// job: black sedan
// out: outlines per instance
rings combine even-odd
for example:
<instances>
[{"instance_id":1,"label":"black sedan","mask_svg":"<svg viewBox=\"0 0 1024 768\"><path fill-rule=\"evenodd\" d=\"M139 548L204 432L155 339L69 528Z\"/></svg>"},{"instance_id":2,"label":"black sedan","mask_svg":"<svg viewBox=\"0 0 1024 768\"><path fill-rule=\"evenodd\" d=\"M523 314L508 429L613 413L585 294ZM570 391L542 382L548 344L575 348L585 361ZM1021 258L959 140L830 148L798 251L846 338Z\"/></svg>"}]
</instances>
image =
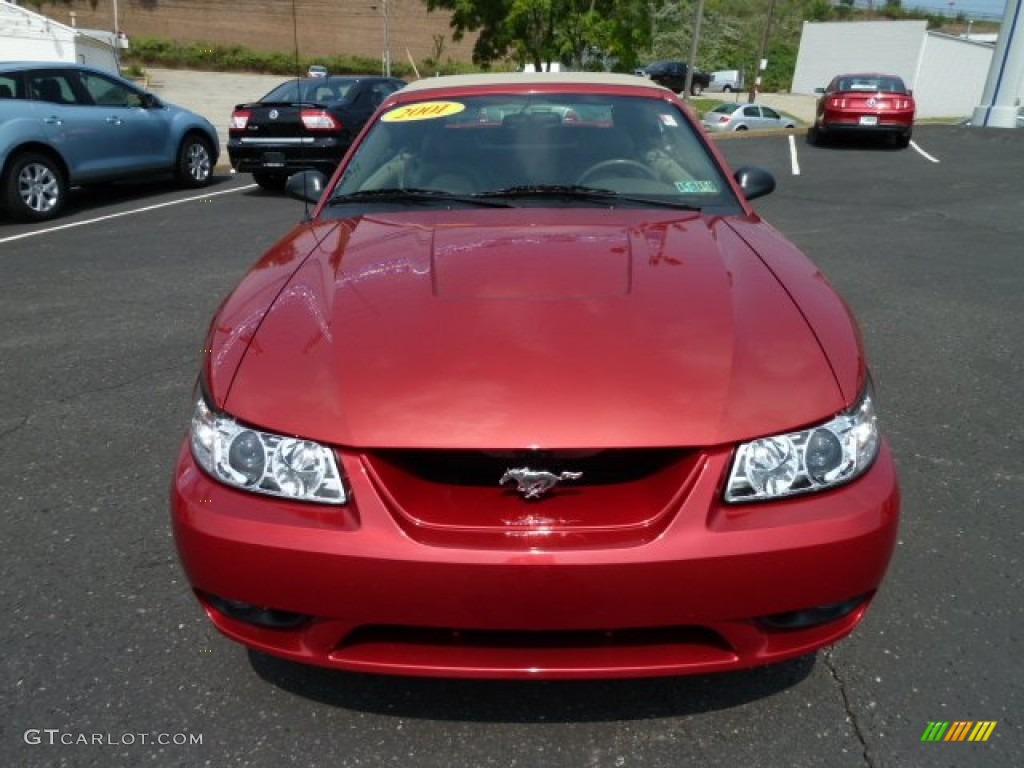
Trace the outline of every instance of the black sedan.
<instances>
[{"instance_id":1,"label":"black sedan","mask_svg":"<svg viewBox=\"0 0 1024 768\"><path fill-rule=\"evenodd\" d=\"M237 105L232 114L229 129L228 153L232 166L237 172L251 172L257 184L266 189L281 189L289 175L300 170L315 169L330 175L354 139L378 106L387 96L405 85L401 79L377 76L328 76L311 78L295 78L282 83L256 102Z\"/></svg>"}]
</instances>

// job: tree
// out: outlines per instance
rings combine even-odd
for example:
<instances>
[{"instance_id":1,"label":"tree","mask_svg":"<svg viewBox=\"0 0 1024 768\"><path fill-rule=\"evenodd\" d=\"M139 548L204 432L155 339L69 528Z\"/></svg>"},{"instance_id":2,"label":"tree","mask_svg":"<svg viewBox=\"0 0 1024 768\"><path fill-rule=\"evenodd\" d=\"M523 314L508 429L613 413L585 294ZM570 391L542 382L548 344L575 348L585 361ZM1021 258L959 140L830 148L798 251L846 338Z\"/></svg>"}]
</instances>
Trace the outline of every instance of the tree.
<instances>
[{"instance_id":1,"label":"tree","mask_svg":"<svg viewBox=\"0 0 1024 768\"><path fill-rule=\"evenodd\" d=\"M511 59L520 65L530 62L541 70L554 61L579 66L597 49L605 59L614 59L620 68L631 68L637 62L637 51L649 46L650 26L647 0L425 0L428 10L446 9L452 13L451 24L454 40L462 40L466 32L479 32L473 53L474 62L485 67L504 59Z\"/></svg>"}]
</instances>

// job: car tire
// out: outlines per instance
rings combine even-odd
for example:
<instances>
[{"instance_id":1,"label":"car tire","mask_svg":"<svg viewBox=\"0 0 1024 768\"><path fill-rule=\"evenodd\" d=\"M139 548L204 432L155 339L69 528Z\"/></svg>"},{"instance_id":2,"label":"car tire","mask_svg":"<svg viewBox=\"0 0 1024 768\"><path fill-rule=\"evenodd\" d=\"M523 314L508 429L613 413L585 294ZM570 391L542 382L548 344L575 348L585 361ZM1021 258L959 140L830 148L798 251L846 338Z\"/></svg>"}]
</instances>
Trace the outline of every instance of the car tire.
<instances>
[{"instance_id":1,"label":"car tire","mask_svg":"<svg viewBox=\"0 0 1024 768\"><path fill-rule=\"evenodd\" d=\"M728 93L732 92L732 87L728 85L724 85L722 89L723 94L724 93Z\"/></svg>"},{"instance_id":2,"label":"car tire","mask_svg":"<svg viewBox=\"0 0 1024 768\"><path fill-rule=\"evenodd\" d=\"M905 134L899 134L895 135L894 140L895 145L899 148L907 148L911 142L912 134L909 132Z\"/></svg>"},{"instance_id":3,"label":"car tire","mask_svg":"<svg viewBox=\"0 0 1024 768\"><path fill-rule=\"evenodd\" d=\"M208 185L212 181L213 167L213 155L208 139L193 133L185 136L180 145L176 167L176 174L181 184L188 187L200 187Z\"/></svg>"},{"instance_id":4,"label":"car tire","mask_svg":"<svg viewBox=\"0 0 1024 768\"><path fill-rule=\"evenodd\" d=\"M737 126L734 130L737 132L743 131L747 131L748 127L742 124Z\"/></svg>"},{"instance_id":5,"label":"car tire","mask_svg":"<svg viewBox=\"0 0 1024 768\"><path fill-rule=\"evenodd\" d=\"M68 185L63 168L49 156L39 153L28 152L14 156L8 163L8 170L3 180L2 199L4 207L10 216L21 221L43 221L56 217L63 208L68 191Z\"/></svg>"},{"instance_id":6,"label":"car tire","mask_svg":"<svg viewBox=\"0 0 1024 768\"><path fill-rule=\"evenodd\" d=\"M822 146L824 143L824 139L819 128L818 128L817 124L814 124L808 128L807 135L807 142L814 146Z\"/></svg>"},{"instance_id":7,"label":"car tire","mask_svg":"<svg viewBox=\"0 0 1024 768\"><path fill-rule=\"evenodd\" d=\"M252 175L256 184L264 190L278 192L284 189L287 179L285 175L275 173L257 172L253 172Z\"/></svg>"},{"instance_id":8,"label":"car tire","mask_svg":"<svg viewBox=\"0 0 1024 768\"><path fill-rule=\"evenodd\" d=\"M691 83L691 95L696 96L700 96L703 92L703 86L698 83Z\"/></svg>"}]
</instances>

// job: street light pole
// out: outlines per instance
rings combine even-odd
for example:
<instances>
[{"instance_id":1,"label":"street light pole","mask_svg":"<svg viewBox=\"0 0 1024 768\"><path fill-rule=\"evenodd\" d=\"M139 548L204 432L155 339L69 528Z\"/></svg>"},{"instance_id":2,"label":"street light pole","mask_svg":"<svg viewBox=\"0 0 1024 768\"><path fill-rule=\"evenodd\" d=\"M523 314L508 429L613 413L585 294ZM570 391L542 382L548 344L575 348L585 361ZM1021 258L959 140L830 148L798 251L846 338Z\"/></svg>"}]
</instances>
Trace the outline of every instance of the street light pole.
<instances>
[{"instance_id":1,"label":"street light pole","mask_svg":"<svg viewBox=\"0 0 1024 768\"><path fill-rule=\"evenodd\" d=\"M748 99L748 103L754 103L758 91L762 83L762 74L766 66L766 54L770 30L773 18L776 2L776 0L770 0L767 18L761 42L759 55L756 64L755 80L749 92Z\"/></svg>"}]
</instances>

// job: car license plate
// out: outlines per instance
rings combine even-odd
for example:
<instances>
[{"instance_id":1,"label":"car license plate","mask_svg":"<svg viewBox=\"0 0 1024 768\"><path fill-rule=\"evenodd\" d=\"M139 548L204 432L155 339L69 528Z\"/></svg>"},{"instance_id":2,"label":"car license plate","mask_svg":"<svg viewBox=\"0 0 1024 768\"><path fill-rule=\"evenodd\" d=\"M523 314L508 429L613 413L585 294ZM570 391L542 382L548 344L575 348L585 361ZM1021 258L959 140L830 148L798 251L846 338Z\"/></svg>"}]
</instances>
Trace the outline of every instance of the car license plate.
<instances>
[{"instance_id":1,"label":"car license plate","mask_svg":"<svg viewBox=\"0 0 1024 768\"><path fill-rule=\"evenodd\" d=\"M878 124L878 116L861 116L859 120L859 125L868 125L872 126Z\"/></svg>"},{"instance_id":2,"label":"car license plate","mask_svg":"<svg viewBox=\"0 0 1024 768\"><path fill-rule=\"evenodd\" d=\"M262 163L264 167L283 167L285 164L285 158L283 153L279 152L268 152L263 154Z\"/></svg>"}]
</instances>

